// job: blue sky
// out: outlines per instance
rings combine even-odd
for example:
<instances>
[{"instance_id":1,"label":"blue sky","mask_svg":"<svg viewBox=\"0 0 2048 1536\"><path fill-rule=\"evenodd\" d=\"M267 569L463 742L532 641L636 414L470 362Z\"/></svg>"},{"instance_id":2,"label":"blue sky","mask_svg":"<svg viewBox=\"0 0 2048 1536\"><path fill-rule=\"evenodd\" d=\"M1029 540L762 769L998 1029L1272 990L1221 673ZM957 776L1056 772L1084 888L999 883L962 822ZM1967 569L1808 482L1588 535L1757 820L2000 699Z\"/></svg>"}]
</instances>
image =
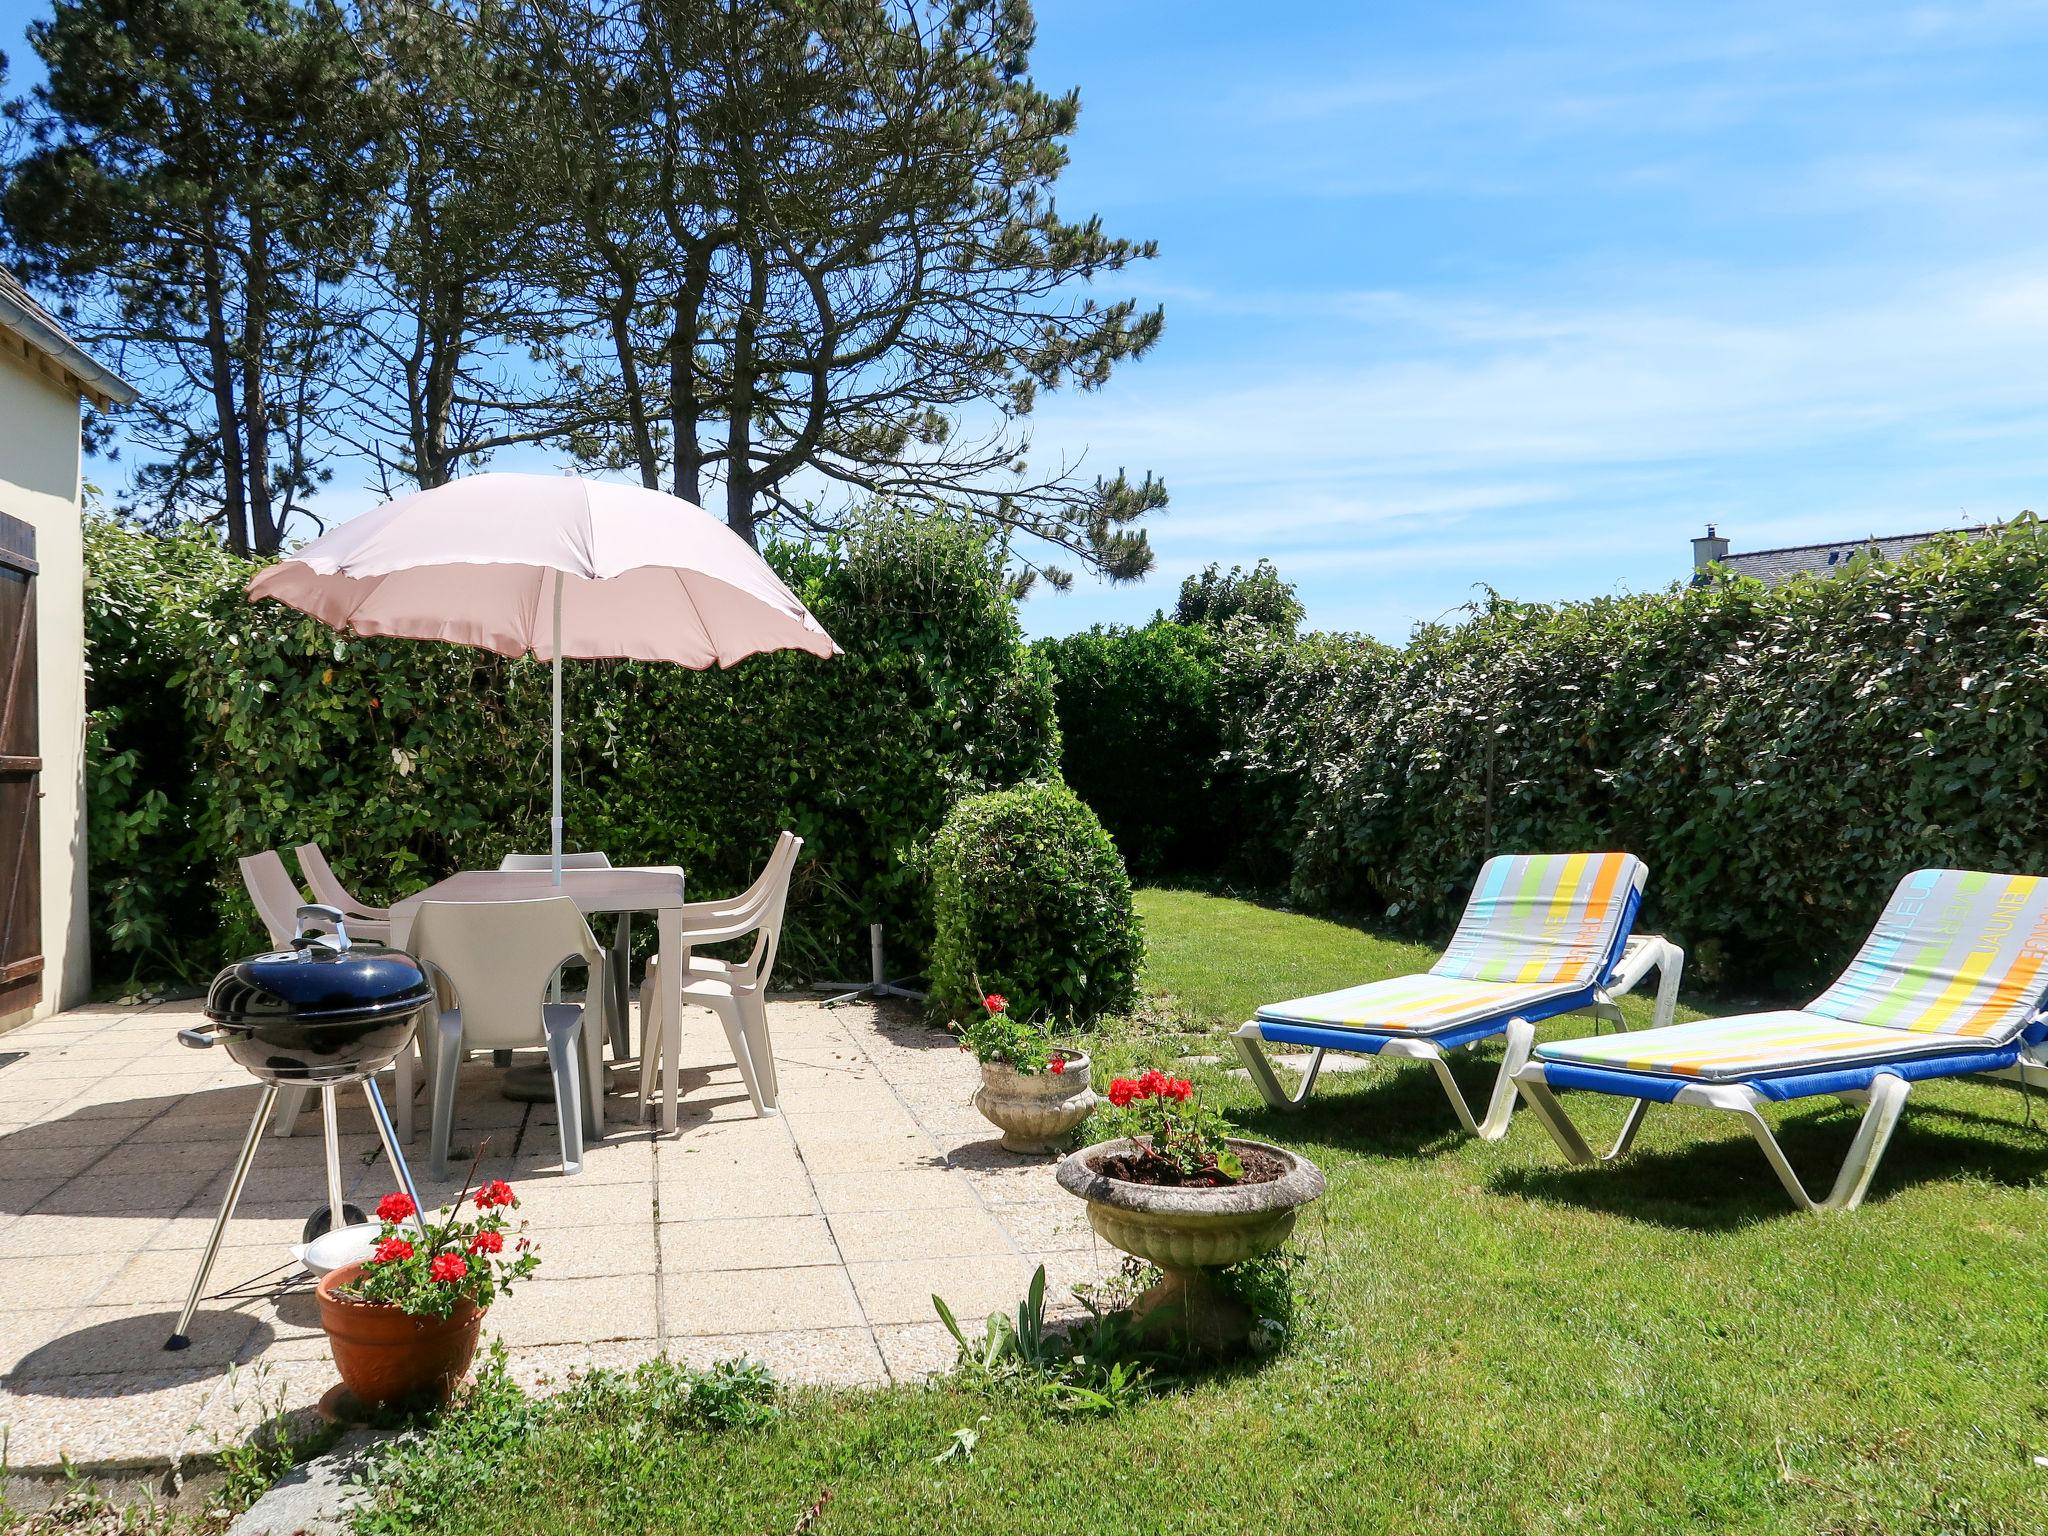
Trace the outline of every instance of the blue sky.
<instances>
[{"instance_id":1,"label":"blue sky","mask_svg":"<svg viewBox=\"0 0 2048 1536\"><path fill-rule=\"evenodd\" d=\"M1551 599L1661 586L1689 569L1691 537L1711 518L1738 548L1949 525L2040 507L2048 444L2048 119L2048 6L1291 4L1267 7L1041 0L1038 77L1080 86L1085 110L1062 200L1163 248L1134 286L1168 307L1161 346L1098 394L1043 406L1039 445L1086 448L1090 465L1159 470L1174 500L1153 528L1160 569L1140 588L1088 588L1026 605L1038 632L1150 616L1191 568L1269 556L1300 586L1312 623L1397 637L1491 585L1517 597Z\"/></svg>"},{"instance_id":2,"label":"blue sky","mask_svg":"<svg viewBox=\"0 0 2048 1536\"><path fill-rule=\"evenodd\" d=\"M2043 507L2048 445L2048 5L1344 4L1040 0L1039 80L1080 89L1085 109L1060 203L1160 244L1162 255L1115 288L1167 306L1165 339L1098 393L1041 403L1035 457L1162 474L1173 505L1151 524L1160 566L1145 584L1034 596L1024 612L1035 634L1150 617L1200 565L1272 558L1300 587L1312 624L1394 637L1469 600L1482 582L1517 597L1552 599L1661 586L1689 569L1689 538L1711 519L1741 548L1960 524ZM0 0L0 44L25 74L21 28L43 5Z\"/></svg>"}]
</instances>

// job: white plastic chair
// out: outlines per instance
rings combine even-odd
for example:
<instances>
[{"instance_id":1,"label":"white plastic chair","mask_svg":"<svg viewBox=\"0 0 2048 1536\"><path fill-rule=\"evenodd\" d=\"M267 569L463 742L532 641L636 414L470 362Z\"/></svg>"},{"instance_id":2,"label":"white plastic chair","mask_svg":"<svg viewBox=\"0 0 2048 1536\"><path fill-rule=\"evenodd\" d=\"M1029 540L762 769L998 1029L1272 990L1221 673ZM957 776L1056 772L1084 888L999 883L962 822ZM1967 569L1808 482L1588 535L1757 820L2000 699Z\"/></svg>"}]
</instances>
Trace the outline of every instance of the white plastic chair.
<instances>
[{"instance_id":1,"label":"white plastic chair","mask_svg":"<svg viewBox=\"0 0 2048 1536\"><path fill-rule=\"evenodd\" d=\"M682 938L692 947L756 936L754 947L744 961L730 962L686 952L682 1002L707 1007L719 1018L757 1114L776 1113L778 1086L765 996L776 958L790 879L803 839L784 831L756 882L737 898L686 904ZM680 1022L662 1016L658 956L648 962L640 995L642 1023L640 1114L644 1120L663 1053L680 1051Z\"/></svg>"},{"instance_id":2,"label":"white plastic chair","mask_svg":"<svg viewBox=\"0 0 2048 1536\"><path fill-rule=\"evenodd\" d=\"M453 996L453 1004L440 1006L433 1027L431 1157L434 1178L444 1179L460 1062L468 1050L546 1046L553 1075L565 1174L581 1172L585 1118L596 1136L602 1136L604 987L591 988L589 1006L545 1001L551 977L566 960L579 957L599 975L604 954L572 899L557 897L515 902L426 902L418 909L411 932L412 951Z\"/></svg>"},{"instance_id":3,"label":"white plastic chair","mask_svg":"<svg viewBox=\"0 0 2048 1536\"><path fill-rule=\"evenodd\" d=\"M291 876L280 854L274 850L266 851L239 859L240 870L248 893L272 945L281 949L288 945L296 932L296 910L308 901Z\"/></svg>"},{"instance_id":4,"label":"white plastic chair","mask_svg":"<svg viewBox=\"0 0 2048 1536\"><path fill-rule=\"evenodd\" d=\"M301 871L316 900L342 912L351 935L380 943L388 943L390 935L389 909L369 906L352 895L339 881L319 844L310 842L296 847L295 852Z\"/></svg>"},{"instance_id":5,"label":"white plastic chair","mask_svg":"<svg viewBox=\"0 0 2048 1536\"><path fill-rule=\"evenodd\" d=\"M551 853L514 853L503 856L499 867L501 872L551 871L553 867ZM565 852L562 856L562 869L567 870L611 869L612 865L605 852ZM629 1042L625 1033L627 1025L625 1019L613 1018L609 1026L615 1053L624 1056ZM617 920L615 948L623 953L629 946L631 914L620 913ZM561 1001L561 985L559 974L550 984L548 1002ZM626 983L622 969L615 984L621 989L621 1000Z\"/></svg>"},{"instance_id":6,"label":"white plastic chair","mask_svg":"<svg viewBox=\"0 0 2048 1536\"><path fill-rule=\"evenodd\" d=\"M297 912L307 903L278 851L269 850L238 860L246 889L274 947L285 948L298 931ZM413 1132L414 1058L412 1049L402 1050L394 1060L396 1109L395 1126L401 1142L410 1142ZM272 1119L273 1133L280 1137L290 1137L311 1096L308 1086L285 1086L280 1089ZM359 931L355 921L344 914L344 929L357 938L380 937Z\"/></svg>"}]
</instances>

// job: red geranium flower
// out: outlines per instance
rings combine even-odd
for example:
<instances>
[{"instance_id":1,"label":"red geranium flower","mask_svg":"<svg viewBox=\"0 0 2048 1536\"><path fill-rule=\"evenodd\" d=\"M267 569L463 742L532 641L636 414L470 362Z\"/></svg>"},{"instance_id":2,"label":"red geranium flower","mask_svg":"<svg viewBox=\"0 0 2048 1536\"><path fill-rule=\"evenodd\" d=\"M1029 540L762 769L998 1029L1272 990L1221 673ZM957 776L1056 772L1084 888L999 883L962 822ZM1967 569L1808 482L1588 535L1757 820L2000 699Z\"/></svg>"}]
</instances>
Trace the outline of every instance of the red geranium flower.
<instances>
[{"instance_id":1,"label":"red geranium flower","mask_svg":"<svg viewBox=\"0 0 2048 1536\"><path fill-rule=\"evenodd\" d=\"M413 1200L403 1192L392 1192L383 1197L376 1206L376 1214L381 1222L396 1223L414 1215L417 1208Z\"/></svg>"},{"instance_id":2,"label":"red geranium flower","mask_svg":"<svg viewBox=\"0 0 2048 1536\"><path fill-rule=\"evenodd\" d=\"M474 1202L479 1209L487 1209L517 1205L517 1200L509 1184L501 1179L488 1181L475 1193Z\"/></svg>"},{"instance_id":3,"label":"red geranium flower","mask_svg":"<svg viewBox=\"0 0 2048 1536\"><path fill-rule=\"evenodd\" d=\"M467 1275L469 1267L465 1258L457 1254L445 1253L435 1257L430 1266L430 1277L433 1281L453 1283Z\"/></svg>"},{"instance_id":4,"label":"red geranium flower","mask_svg":"<svg viewBox=\"0 0 2048 1536\"><path fill-rule=\"evenodd\" d=\"M1005 997L999 994L992 993L985 996L983 1000L986 1009L992 1013L1001 1013L1007 1011L1007 1001Z\"/></svg>"},{"instance_id":5,"label":"red geranium flower","mask_svg":"<svg viewBox=\"0 0 2048 1536\"><path fill-rule=\"evenodd\" d=\"M502 1251L504 1244L502 1233L496 1231L486 1230L475 1234L468 1246L472 1254L496 1254Z\"/></svg>"},{"instance_id":6,"label":"red geranium flower","mask_svg":"<svg viewBox=\"0 0 2048 1536\"><path fill-rule=\"evenodd\" d=\"M1107 1094L1112 1105L1119 1108L1126 1107L1138 1096L1138 1084L1130 1079L1118 1078L1112 1080Z\"/></svg>"},{"instance_id":7,"label":"red geranium flower","mask_svg":"<svg viewBox=\"0 0 2048 1536\"><path fill-rule=\"evenodd\" d=\"M1066 1068L1065 1058L1053 1054L1048 1061L1048 1071L1055 1075L1063 1074Z\"/></svg>"},{"instance_id":8,"label":"red geranium flower","mask_svg":"<svg viewBox=\"0 0 2048 1536\"><path fill-rule=\"evenodd\" d=\"M1174 1079L1166 1082L1160 1090L1163 1096L1183 1103L1191 1097L1193 1091L1191 1081L1184 1079Z\"/></svg>"},{"instance_id":9,"label":"red geranium flower","mask_svg":"<svg viewBox=\"0 0 2048 1536\"><path fill-rule=\"evenodd\" d=\"M411 1258L415 1251L411 1243L401 1238L394 1237L380 1242L373 1253L372 1262L382 1264L402 1261Z\"/></svg>"}]
</instances>

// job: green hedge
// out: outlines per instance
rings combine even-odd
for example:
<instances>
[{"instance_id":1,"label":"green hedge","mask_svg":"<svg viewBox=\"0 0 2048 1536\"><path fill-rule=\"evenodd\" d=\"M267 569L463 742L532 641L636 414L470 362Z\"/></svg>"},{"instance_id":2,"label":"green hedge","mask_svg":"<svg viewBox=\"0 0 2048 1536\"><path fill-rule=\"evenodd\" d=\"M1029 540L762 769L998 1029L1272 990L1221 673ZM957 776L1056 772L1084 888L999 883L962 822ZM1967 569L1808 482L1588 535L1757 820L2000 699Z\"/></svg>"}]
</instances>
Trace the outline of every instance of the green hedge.
<instances>
[{"instance_id":1,"label":"green hedge","mask_svg":"<svg viewBox=\"0 0 2048 1536\"><path fill-rule=\"evenodd\" d=\"M934 1016L959 1021L979 1015L986 993L1002 994L1013 1017L1084 1025L1134 1007L1143 952L1141 929L1124 864L1098 817L1064 783L1040 782L962 799L934 838L928 857L936 929L931 956L929 1008Z\"/></svg>"},{"instance_id":2,"label":"green hedge","mask_svg":"<svg viewBox=\"0 0 2048 1536\"><path fill-rule=\"evenodd\" d=\"M246 570L210 538L188 532L158 539L96 517L85 522L87 648L89 661L86 783L91 940L97 978L201 979L220 949L211 880L219 862L202 838L208 774L177 678L183 674L192 608Z\"/></svg>"},{"instance_id":3,"label":"green hedge","mask_svg":"<svg viewBox=\"0 0 2048 1536\"><path fill-rule=\"evenodd\" d=\"M237 853L319 839L358 894L386 902L457 868L493 865L505 851L546 847L548 695L546 667L434 643L348 638L276 604L250 605L241 594L249 570L195 537L164 540L100 521L90 527L95 911L174 913L175 935L145 943L132 926L101 925L101 965L195 978L258 937L232 861ZM782 949L792 973L866 973L866 924L884 921L895 962L921 961L929 942L929 914L912 856L960 795L1044 775L1056 764L1057 734L1048 669L1022 641L996 548L961 525L882 515L824 551L775 550L771 558L848 654L832 660L772 654L712 673L636 663L570 663L565 670L565 817L571 846L602 848L620 861L682 863L703 894L740 889L784 826L805 837ZM167 825L146 826L155 795L174 808ZM131 828L120 844L100 826Z\"/></svg>"},{"instance_id":4,"label":"green hedge","mask_svg":"<svg viewBox=\"0 0 2048 1536\"><path fill-rule=\"evenodd\" d=\"M1225 784L1235 836L1230 869L1257 890L1278 893L1299 882L1302 873L1346 856L1331 847L1327 828L1301 813L1318 757L1359 699L1384 696L1400 652L1369 637L1317 631L1294 641L1272 630L1240 625L1228 635L1217 660L1217 731L1223 743L1218 783Z\"/></svg>"},{"instance_id":5,"label":"green hedge","mask_svg":"<svg viewBox=\"0 0 2048 1536\"><path fill-rule=\"evenodd\" d=\"M1324 736L1333 704L1390 664L1394 649L1358 636L1313 633L1296 641L1286 627L1238 617L1219 626L1158 619L1143 627L1102 626L1036 644L1053 669L1062 745L1061 775L1104 821L1136 878L1220 878L1269 893L1287 888L1299 858L1298 838L1318 835L1296 818L1310 755Z\"/></svg>"},{"instance_id":6,"label":"green hedge","mask_svg":"<svg viewBox=\"0 0 2048 1536\"><path fill-rule=\"evenodd\" d=\"M1061 775L1109 829L1133 874L1142 879L1217 872L1235 843L1218 769L1222 742L1217 667L1220 642L1210 629L1161 619L1141 628L1100 627L1035 644L1052 669L1062 740Z\"/></svg>"},{"instance_id":7,"label":"green hedge","mask_svg":"<svg viewBox=\"0 0 2048 1536\"><path fill-rule=\"evenodd\" d=\"M1703 587L1547 606L1489 597L1458 623L1423 626L1399 649L1366 638L1231 625L1218 632L1161 622L1040 643L1056 669L1068 781L1096 808L1142 874L1222 874L1434 940L1448 932L1479 864L1491 851L1613 846L1637 851L1652 868L1644 921L1687 944L1696 981L1788 995L1810 988L1845 962L1898 877L1929 863L2048 873L2048 805L2041 758L2048 715L2048 532L2028 521L1995 540L1947 540L1906 561L1855 561L1840 575L1769 588L1729 577Z\"/></svg>"},{"instance_id":8,"label":"green hedge","mask_svg":"<svg viewBox=\"0 0 2048 1536\"><path fill-rule=\"evenodd\" d=\"M1843 574L1770 588L1734 578L1687 590L1551 606L1489 599L1461 626L1427 626L1390 658L1365 645L1306 734L1301 711L1279 702L1245 727L1246 756L1296 776L1294 894L1307 905L1382 913L1398 927L1437 937L1447 930L1483 857L1499 850L1622 847L1642 855L1651 870L1643 924L1670 934L1690 949L1689 974L1706 983L1797 994L1844 964L1902 873L1929 864L2048 874L2048 805L2041 757L2048 730L2048 534L2030 523L1992 541L1949 541L1910 561L1853 563Z\"/></svg>"}]
</instances>

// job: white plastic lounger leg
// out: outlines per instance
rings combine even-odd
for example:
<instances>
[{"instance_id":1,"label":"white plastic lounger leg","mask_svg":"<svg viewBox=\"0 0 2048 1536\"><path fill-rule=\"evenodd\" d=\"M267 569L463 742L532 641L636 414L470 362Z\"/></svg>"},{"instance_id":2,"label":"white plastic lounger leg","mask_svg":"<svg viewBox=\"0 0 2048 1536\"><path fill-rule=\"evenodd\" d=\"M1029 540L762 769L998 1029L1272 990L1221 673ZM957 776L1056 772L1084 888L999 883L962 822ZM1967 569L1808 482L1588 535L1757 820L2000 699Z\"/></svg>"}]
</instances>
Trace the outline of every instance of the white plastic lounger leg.
<instances>
[{"instance_id":1,"label":"white plastic lounger leg","mask_svg":"<svg viewBox=\"0 0 2048 1536\"><path fill-rule=\"evenodd\" d=\"M2048 1062L2024 1058L2013 1066L1984 1073L1985 1077L2019 1083L2023 1089L2036 1088L2048 1088Z\"/></svg>"},{"instance_id":2,"label":"white plastic lounger leg","mask_svg":"<svg viewBox=\"0 0 2048 1536\"><path fill-rule=\"evenodd\" d=\"M1631 992L1653 968L1659 973L1659 983L1654 1004L1652 1027L1663 1027L1673 1023L1686 955L1681 947L1657 935L1637 935L1630 939L1619 962L1600 990L1611 1006L1612 1000ZM1626 1025L1616 1007L1608 1017Z\"/></svg>"},{"instance_id":3,"label":"white plastic lounger leg","mask_svg":"<svg viewBox=\"0 0 2048 1536\"><path fill-rule=\"evenodd\" d=\"M1391 1042L1386 1052L1419 1057L1429 1062L1465 1131L1487 1142L1502 1139L1509 1129L1519 1091L1513 1077L1527 1062L1534 1045L1534 1026L1518 1017L1508 1022L1505 1034L1505 1050L1483 1120L1477 1120L1451 1072L1444 1050L1428 1042Z\"/></svg>"},{"instance_id":4,"label":"white plastic lounger leg","mask_svg":"<svg viewBox=\"0 0 2048 1536\"><path fill-rule=\"evenodd\" d=\"M1297 1089L1290 1094L1277 1077L1265 1053L1257 1023L1253 1021L1245 1024L1231 1037L1250 1078L1267 1104L1275 1110L1288 1111L1300 1108L1312 1090L1320 1071L1326 1052L1322 1047L1314 1049Z\"/></svg>"},{"instance_id":5,"label":"white plastic lounger leg","mask_svg":"<svg viewBox=\"0 0 2048 1536\"><path fill-rule=\"evenodd\" d=\"M1607 1152L1599 1153L1587 1142L1566 1113L1553 1090L1549 1087L1540 1064L1520 1071L1515 1079L1522 1097L1546 1129L1569 1163L1580 1166L1592 1163L1611 1163L1626 1155L1633 1143L1649 1106L1649 1100L1634 1099L1615 1142Z\"/></svg>"},{"instance_id":6,"label":"white plastic lounger leg","mask_svg":"<svg viewBox=\"0 0 2048 1536\"><path fill-rule=\"evenodd\" d=\"M1674 1020L1685 960L1685 952L1681 947L1667 940L1659 939L1658 967L1660 977L1654 1005L1653 1027L1671 1026Z\"/></svg>"},{"instance_id":7,"label":"white plastic lounger leg","mask_svg":"<svg viewBox=\"0 0 2048 1536\"><path fill-rule=\"evenodd\" d=\"M1867 1091L1868 1105L1842 1167L1827 1198L1817 1201L1811 1197L1790 1165L1773 1131L1753 1104L1734 1110L1744 1119L1788 1193L1801 1209L1812 1214L1854 1211L1861 1204L1910 1094L1910 1083L1886 1073L1877 1077Z\"/></svg>"},{"instance_id":8,"label":"white plastic lounger leg","mask_svg":"<svg viewBox=\"0 0 2048 1536\"><path fill-rule=\"evenodd\" d=\"M1816 1201L1800 1182L1768 1122L1760 1114L1757 1095L1741 1085L1696 1085L1681 1090L1676 1102L1734 1113L1742 1118L1797 1207L1810 1213L1853 1211L1861 1204L1910 1094L1910 1084L1892 1074L1882 1074L1866 1089L1854 1093L1868 1105L1834 1186L1825 1199ZM1636 1098L1614 1147L1606 1154L1595 1153L1566 1114L1538 1065L1526 1069L1517 1079L1522 1095L1572 1165L1612 1162L1627 1154L1650 1101Z\"/></svg>"}]
</instances>

